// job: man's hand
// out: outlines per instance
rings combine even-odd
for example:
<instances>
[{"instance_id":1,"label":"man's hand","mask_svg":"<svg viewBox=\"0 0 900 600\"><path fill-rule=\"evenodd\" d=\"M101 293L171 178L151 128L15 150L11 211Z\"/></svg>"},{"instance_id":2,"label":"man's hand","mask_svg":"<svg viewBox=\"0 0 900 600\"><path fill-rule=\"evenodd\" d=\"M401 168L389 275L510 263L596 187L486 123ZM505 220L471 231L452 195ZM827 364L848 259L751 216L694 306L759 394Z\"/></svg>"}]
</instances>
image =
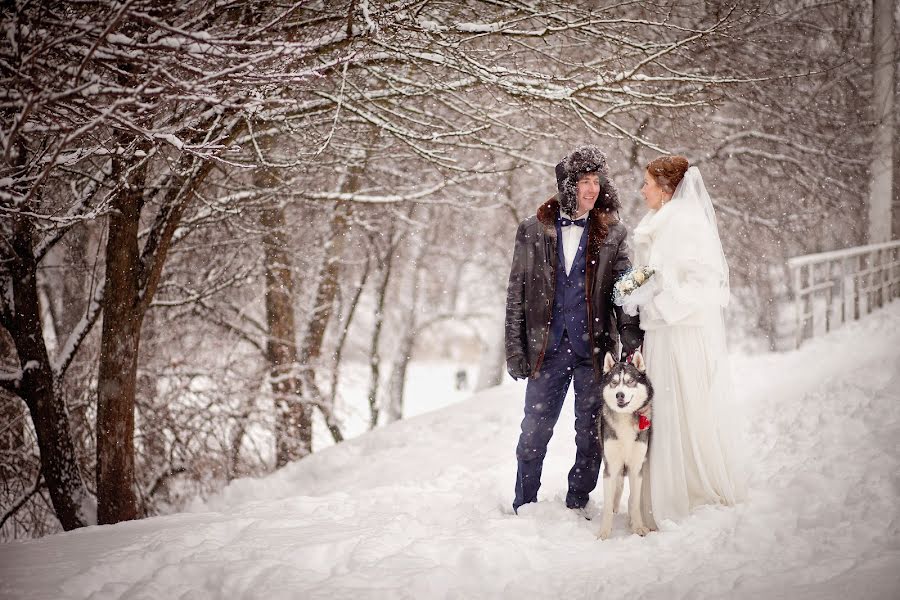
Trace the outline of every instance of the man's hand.
<instances>
[{"instance_id":1,"label":"man's hand","mask_svg":"<svg viewBox=\"0 0 900 600\"><path fill-rule=\"evenodd\" d=\"M521 379L527 379L530 375L530 369L524 355L518 354L507 359L507 370L511 377L516 380Z\"/></svg>"}]
</instances>

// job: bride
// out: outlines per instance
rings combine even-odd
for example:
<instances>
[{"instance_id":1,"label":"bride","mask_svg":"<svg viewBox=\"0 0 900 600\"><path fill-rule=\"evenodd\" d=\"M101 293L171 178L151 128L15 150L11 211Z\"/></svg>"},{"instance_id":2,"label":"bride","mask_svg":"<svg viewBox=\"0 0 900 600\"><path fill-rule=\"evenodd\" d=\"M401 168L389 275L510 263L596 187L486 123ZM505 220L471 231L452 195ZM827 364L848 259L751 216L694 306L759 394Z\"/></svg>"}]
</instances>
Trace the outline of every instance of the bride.
<instances>
[{"instance_id":1,"label":"bride","mask_svg":"<svg viewBox=\"0 0 900 600\"><path fill-rule=\"evenodd\" d=\"M731 426L735 423L727 414L732 392L722 312L729 299L728 268L722 248L713 207L699 171L682 156L662 156L648 163L641 192L650 210L635 229L636 265L647 265L656 271L643 287L650 286L640 297L640 326L645 332L643 353L648 375L654 387L652 430L642 496L642 512L652 530L665 520L678 521L700 504L732 505L744 496L742 476L738 469Z\"/></svg>"}]
</instances>

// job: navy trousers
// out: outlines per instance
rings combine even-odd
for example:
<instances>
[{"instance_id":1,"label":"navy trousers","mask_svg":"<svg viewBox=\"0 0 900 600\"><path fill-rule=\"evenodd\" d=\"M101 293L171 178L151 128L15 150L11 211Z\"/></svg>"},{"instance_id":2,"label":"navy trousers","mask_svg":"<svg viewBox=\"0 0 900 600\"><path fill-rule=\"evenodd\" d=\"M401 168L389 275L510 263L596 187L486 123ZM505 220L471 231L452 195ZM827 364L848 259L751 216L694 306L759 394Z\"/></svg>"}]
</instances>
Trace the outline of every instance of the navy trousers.
<instances>
[{"instance_id":1,"label":"navy trousers","mask_svg":"<svg viewBox=\"0 0 900 600\"><path fill-rule=\"evenodd\" d=\"M600 407L599 384L595 381L591 358L575 355L566 334L552 354L546 355L537 377L528 380L525 399L525 415L521 424L521 432L516 451L518 466L513 509L517 510L521 505L536 501L547 447L560 413L569 386L574 378L576 455L574 464L569 473L566 505L570 508L581 508L587 503L590 492L596 487L601 460L597 429L597 420Z\"/></svg>"}]
</instances>

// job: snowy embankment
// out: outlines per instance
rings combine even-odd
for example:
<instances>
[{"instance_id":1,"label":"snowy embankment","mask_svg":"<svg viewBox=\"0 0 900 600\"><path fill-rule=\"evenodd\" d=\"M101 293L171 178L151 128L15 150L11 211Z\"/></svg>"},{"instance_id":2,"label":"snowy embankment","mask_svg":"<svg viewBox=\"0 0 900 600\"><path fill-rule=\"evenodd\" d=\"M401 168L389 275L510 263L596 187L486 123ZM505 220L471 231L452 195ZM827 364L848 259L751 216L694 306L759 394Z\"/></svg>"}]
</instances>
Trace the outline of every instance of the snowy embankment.
<instances>
[{"instance_id":1,"label":"snowy embankment","mask_svg":"<svg viewBox=\"0 0 900 600\"><path fill-rule=\"evenodd\" d=\"M239 480L194 512L78 531L0 547L0 597L5 598L409 598L853 598L900 598L900 548L898 494L900 487L900 301L795 352L734 358L737 392L746 412L751 492L747 501L735 508L705 507L683 522L642 538L628 534L621 514L609 541L596 540L597 520L587 521L564 508L565 477L574 453L570 397L545 465L541 502L509 515L515 469L514 451L522 401L523 386L510 383L444 409L401 422L328 449L262 480ZM598 506L603 496L598 488L592 497Z\"/></svg>"}]
</instances>

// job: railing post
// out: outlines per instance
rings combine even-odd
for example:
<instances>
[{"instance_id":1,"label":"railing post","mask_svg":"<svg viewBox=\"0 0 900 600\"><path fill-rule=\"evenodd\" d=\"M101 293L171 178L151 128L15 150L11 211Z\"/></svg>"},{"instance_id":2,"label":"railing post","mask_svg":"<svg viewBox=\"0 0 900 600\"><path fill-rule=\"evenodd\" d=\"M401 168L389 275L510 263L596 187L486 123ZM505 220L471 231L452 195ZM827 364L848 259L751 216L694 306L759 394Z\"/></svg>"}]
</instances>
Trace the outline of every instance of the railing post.
<instances>
[{"instance_id":1,"label":"railing post","mask_svg":"<svg viewBox=\"0 0 900 600\"><path fill-rule=\"evenodd\" d=\"M813 293L811 289L815 284L815 278L817 264L808 264L801 268L801 285L804 285L803 304L804 323L803 332L803 340L809 339L815 335L816 313L816 307L813 301Z\"/></svg>"},{"instance_id":2,"label":"railing post","mask_svg":"<svg viewBox=\"0 0 900 600\"><path fill-rule=\"evenodd\" d=\"M881 250L872 251L872 257L873 269L872 274L875 279L875 283L872 301L876 308L881 308Z\"/></svg>"},{"instance_id":3,"label":"railing post","mask_svg":"<svg viewBox=\"0 0 900 600\"><path fill-rule=\"evenodd\" d=\"M802 326L803 322L801 303L800 272L800 267L792 265L790 267L793 282L792 289L794 300L796 324L795 333L795 349L800 347L802 340Z\"/></svg>"},{"instance_id":4,"label":"railing post","mask_svg":"<svg viewBox=\"0 0 900 600\"><path fill-rule=\"evenodd\" d=\"M853 320L857 320L862 316L863 312L862 304L863 300L862 294L863 290L863 285L861 272L862 270L862 264L861 257L857 255L856 259L854 299L854 313Z\"/></svg>"},{"instance_id":5,"label":"railing post","mask_svg":"<svg viewBox=\"0 0 900 600\"><path fill-rule=\"evenodd\" d=\"M843 257L839 263L840 291L840 324L843 325L846 321L846 302L847 300L846 295L847 291L846 270L846 261Z\"/></svg>"},{"instance_id":6,"label":"railing post","mask_svg":"<svg viewBox=\"0 0 900 600\"><path fill-rule=\"evenodd\" d=\"M900 297L900 247L896 247L891 250L892 257L891 261L892 265L891 277L892 283L892 299L896 297Z\"/></svg>"}]
</instances>

